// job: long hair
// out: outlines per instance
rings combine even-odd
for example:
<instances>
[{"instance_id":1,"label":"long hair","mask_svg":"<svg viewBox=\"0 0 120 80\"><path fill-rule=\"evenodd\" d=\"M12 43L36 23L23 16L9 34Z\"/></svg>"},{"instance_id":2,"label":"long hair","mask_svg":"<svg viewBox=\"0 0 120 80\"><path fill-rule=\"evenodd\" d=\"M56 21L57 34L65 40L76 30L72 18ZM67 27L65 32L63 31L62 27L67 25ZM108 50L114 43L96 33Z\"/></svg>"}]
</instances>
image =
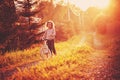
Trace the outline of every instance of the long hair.
<instances>
[{"instance_id":1,"label":"long hair","mask_svg":"<svg viewBox=\"0 0 120 80\"><path fill-rule=\"evenodd\" d=\"M55 29L55 25L53 21L51 20L50 20L46 22L45 25L47 28L47 24L50 23L52 24L52 28Z\"/></svg>"}]
</instances>

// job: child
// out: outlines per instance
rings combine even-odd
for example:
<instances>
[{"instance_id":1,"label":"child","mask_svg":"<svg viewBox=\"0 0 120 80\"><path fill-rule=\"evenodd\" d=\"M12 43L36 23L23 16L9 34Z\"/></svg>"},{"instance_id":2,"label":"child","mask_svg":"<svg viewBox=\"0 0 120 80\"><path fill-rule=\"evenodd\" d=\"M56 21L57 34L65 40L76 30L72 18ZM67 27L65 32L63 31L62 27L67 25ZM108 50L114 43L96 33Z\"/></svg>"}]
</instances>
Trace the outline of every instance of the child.
<instances>
[{"instance_id":1,"label":"child","mask_svg":"<svg viewBox=\"0 0 120 80\"><path fill-rule=\"evenodd\" d=\"M55 26L53 21L49 21L46 23L46 27L49 29L46 30L44 35L43 38L47 40L47 44L49 49L50 49L51 53L53 52L55 56L56 54L56 52L54 44L54 40L56 35Z\"/></svg>"}]
</instances>

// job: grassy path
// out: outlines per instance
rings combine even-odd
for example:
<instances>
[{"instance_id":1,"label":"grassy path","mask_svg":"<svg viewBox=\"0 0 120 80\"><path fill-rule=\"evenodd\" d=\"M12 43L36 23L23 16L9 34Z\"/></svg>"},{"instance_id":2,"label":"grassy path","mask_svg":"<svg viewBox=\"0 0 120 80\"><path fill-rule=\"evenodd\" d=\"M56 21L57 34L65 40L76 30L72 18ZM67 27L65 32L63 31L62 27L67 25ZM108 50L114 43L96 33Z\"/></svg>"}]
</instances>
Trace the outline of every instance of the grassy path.
<instances>
[{"instance_id":1,"label":"grassy path","mask_svg":"<svg viewBox=\"0 0 120 80\"><path fill-rule=\"evenodd\" d=\"M86 64L90 66L88 67L85 66L86 69L83 69L83 71L80 72L85 75L81 76L83 77L79 76L75 79L79 79L80 78L84 80L88 79L91 80L119 80L120 78L120 66L119 68L120 64L119 61L115 61L118 59L118 56L120 57L120 55L113 55L114 54L107 52L109 51L102 50L98 50L93 53L88 55L86 58L88 58L87 61L88 59L88 64ZM5 71L4 74L1 74L0 79L1 80L6 80L7 78L8 77L12 75L18 71L18 69L16 68L22 69L20 70L24 70L26 68L30 69L29 68L29 67L34 66L41 63L39 62L41 61L37 61L33 62L19 66L18 67L10 70ZM77 69L82 67L77 66L79 67L76 67L76 70L79 70ZM81 71L82 69L80 69Z\"/></svg>"},{"instance_id":2,"label":"grassy path","mask_svg":"<svg viewBox=\"0 0 120 80\"><path fill-rule=\"evenodd\" d=\"M85 42L86 37L83 37L83 39L81 39L80 43L76 43L80 40L74 40L76 41L72 43L71 41L65 42L58 44L57 45L57 50L58 55L49 59L45 61L38 60L36 61L31 62L18 66L17 66L14 68L6 70L3 73L1 70L0 75L0 80L14 80L12 79L19 80L24 80L22 79L29 80L27 79L34 80L44 79L51 80L88 80L120 80L120 61L119 56L120 58L120 53L113 53L107 50L97 50L93 52L89 53L88 48L86 47L81 47L80 45ZM10 79L11 77L16 77L11 79ZM51 76L53 77L48 77Z\"/></svg>"}]
</instances>

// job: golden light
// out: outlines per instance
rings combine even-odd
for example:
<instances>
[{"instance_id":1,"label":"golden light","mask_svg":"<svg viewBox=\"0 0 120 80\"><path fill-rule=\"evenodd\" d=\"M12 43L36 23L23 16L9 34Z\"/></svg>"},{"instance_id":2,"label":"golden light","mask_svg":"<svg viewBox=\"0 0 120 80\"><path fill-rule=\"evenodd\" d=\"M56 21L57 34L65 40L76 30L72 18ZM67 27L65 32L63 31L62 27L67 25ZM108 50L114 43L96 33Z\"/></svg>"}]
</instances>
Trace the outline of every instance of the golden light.
<instances>
[{"instance_id":1,"label":"golden light","mask_svg":"<svg viewBox=\"0 0 120 80\"><path fill-rule=\"evenodd\" d=\"M99 7L97 8L103 9L108 7L110 3L110 0L93 0L92 2L92 6Z\"/></svg>"},{"instance_id":2,"label":"golden light","mask_svg":"<svg viewBox=\"0 0 120 80\"><path fill-rule=\"evenodd\" d=\"M80 8L84 11L86 11L91 5L91 4L90 0L71 0L70 3L75 5Z\"/></svg>"},{"instance_id":3,"label":"golden light","mask_svg":"<svg viewBox=\"0 0 120 80\"><path fill-rule=\"evenodd\" d=\"M110 0L63 0L64 3L68 3L69 2L71 4L73 4L80 8L84 11L85 11L90 7L96 7L102 9L106 8L109 4L110 2ZM56 3L62 0L55 0Z\"/></svg>"}]
</instances>

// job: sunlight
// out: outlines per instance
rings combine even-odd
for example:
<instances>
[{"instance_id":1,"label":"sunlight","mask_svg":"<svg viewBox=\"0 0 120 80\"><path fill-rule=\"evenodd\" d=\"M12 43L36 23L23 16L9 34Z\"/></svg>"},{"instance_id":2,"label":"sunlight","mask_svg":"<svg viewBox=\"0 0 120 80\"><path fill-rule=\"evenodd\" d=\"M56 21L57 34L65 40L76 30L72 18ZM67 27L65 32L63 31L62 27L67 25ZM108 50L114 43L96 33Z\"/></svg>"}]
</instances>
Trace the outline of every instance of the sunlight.
<instances>
[{"instance_id":1,"label":"sunlight","mask_svg":"<svg viewBox=\"0 0 120 80\"><path fill-rule=\"evenodd\" d=\"M103 9L107 7L109 5L110 1L111 0L93 0L92 5L101 9Z\"/></svg>"},{"instance_id":2,"label":"sunlight","mask_svg":"<svg viewBox=\"0 0 120 80\"><path fill-rule=\"evenodd\" d=\"M102 9L106 8L109 4L110 2L110 0L64 0L63 1L65 4L68 3L73 4L78 7L82 9L84 11L85 11L90 7L96 7ZM58 3L60 1L62 1L62 0L56 0L53 2Z\"/></svg>"},{"instance_id":3,"label":"sunlight","mask_svg":"<svg viewBox=\"0 0 120 80\"><path fill-rule=\"evenodd\" d=\"M88 8L94 6L92 7L96 7L102 9L106 8L109 4L110 0L71 0L70 3L74 4L80 8L84 11L86 11Z\"/></svg>"},{"instance_id":4,"label":"sunlight","mask_svg":"<svg viewBox=\"0 0 120 80\"><path fill-rule=\"evenodd\" d=\"M91 4L90 0L71 0L70 3L74 4L78 7L82 9L84 11L86 11L91 5Z\"/></svg>"}]
</instances>

